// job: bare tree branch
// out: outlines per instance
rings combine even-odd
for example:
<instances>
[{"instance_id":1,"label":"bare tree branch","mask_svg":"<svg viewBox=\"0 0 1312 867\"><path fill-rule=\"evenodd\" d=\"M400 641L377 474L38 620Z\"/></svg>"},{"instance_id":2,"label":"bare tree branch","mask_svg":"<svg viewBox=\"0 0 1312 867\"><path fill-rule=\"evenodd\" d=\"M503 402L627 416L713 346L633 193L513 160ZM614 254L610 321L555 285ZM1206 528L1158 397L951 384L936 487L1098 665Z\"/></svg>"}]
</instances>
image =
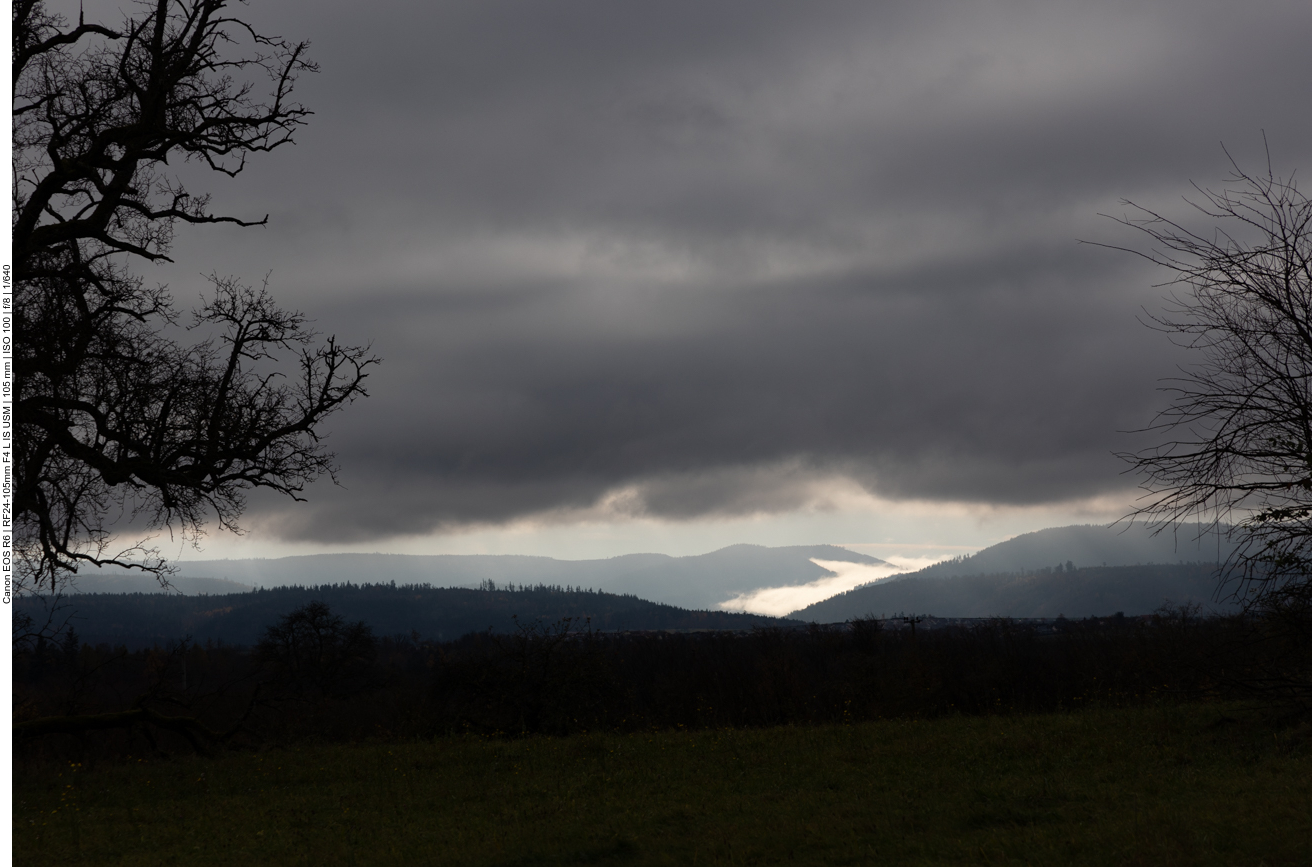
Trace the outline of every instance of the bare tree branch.
<instances>
[{"instance_id":1,"label":"bare tree branch","mask_svg":"<svg viewBox=\"0 0 1312 867\"><path fill-rule=\"evenodd\" d=\"M1241 543L1225 569L1234 595L1254 606L1300 599L1312 603L1312 204L1292 179L1278 178L1268 165L1265 175L1246 173L1232 160L1234 173L1222 191L1198 189L1200 198L1189 203L1213 227L1209 233L1192 230L1155 212L1126 201L1130 213L1115 220L1147 235L1155 247L1149 254L1130 249L1172 273L1166 285L1176 287L1165 313L1150 322L1198 357L1164 386L1172 401L1147 430L1163 434L1164 442L1139 453L1122 455L1143 476L1144 504L1134 513L1160 528L1198 519L1213 528L1225 526Z\"/></svg>"},{"instance_id":2,"label":"bare tree branch","mask_svg":"<svg viewBox=\"0 0 1312 867\"><path fill-rule=\"evenodd\" d=\"M25 585L53 590L79 566L112 564L165 575L169 567L154 549L131 541L116 551L115 519L137 520L133 532L177 531L194 543L210 520L235 531L249 488L268 488L296 498L315 477L334 474L333 456L322 446L321 422L359 396L375 359L366 347L319 340L301 313L280 309L266 291L212 275L212 294L189 324L210 336L185 345L163 330L181 319L164 287L147 288L127 262L168 260L175 223L261 225L266 221L210 213L208 195L191 194L169 170L169 158L196 159L226 177L241 173L249 155L286 146L311 113L292 97L298 75L316 70L305 54L306 45L259 34L245 21L227 14L230 0L146 0L117 30L81 21L70 29L39 0L13 3L14 93L13 235L15 295L16 538Z\"/></svg>"}]
</instances>

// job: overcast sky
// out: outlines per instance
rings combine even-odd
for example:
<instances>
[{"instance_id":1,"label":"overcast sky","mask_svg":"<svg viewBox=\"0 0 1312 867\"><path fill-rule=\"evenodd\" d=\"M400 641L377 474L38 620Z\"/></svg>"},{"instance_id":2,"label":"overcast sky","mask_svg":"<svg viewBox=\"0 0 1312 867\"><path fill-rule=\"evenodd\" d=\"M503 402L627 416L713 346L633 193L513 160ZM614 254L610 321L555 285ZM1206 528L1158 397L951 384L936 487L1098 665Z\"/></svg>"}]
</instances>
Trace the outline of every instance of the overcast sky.
<instances>
[{"instance_id":1,"label":"overcast sky","mask_svg":"<svg viewBox=\"0 0 1312 867\"><path fill-rule=\"evenodd\" d=\"M503 551L594 557L640 549L692 554L735 542L845 544L968 547L1049 524L1117 517L1130 505L1133 482L1115 457L1162 405L1158 384L1184 357L1137 319L1159 302L1154 275L1132 257L1077 242L1140 243L1103 214L1123 214L1122 198L1186 218L1189 183L1217 187L1229 171L1222 143L1247 169L1264 169L1263 129L1278 173L1311 165L1312 4L1302 2L681 2L424 2L285 0L252 3L248 15L264 30L307 41L322 71L299 82L298 93L315 114L294 147L255 157L238 180L205 179L218 211L271 218L267 229L181 229L172 265L149 271L189 304L210 270L269 282L276 296L346 342L371 342L385 362L369 380L371 395L330 422L343 488L315 484L307 504L253 497L245 542L214 538L201 557L324 550Z\"/></svg>"}]
</instances>

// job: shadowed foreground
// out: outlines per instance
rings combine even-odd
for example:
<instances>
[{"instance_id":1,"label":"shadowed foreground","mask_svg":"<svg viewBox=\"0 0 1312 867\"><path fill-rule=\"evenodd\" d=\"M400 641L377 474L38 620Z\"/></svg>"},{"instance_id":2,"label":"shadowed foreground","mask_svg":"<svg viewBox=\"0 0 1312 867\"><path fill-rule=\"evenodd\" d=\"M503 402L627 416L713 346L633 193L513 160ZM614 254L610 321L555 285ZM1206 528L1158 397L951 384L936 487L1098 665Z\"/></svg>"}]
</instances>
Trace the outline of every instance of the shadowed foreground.
<instances>
[{"instance_id":1,"label":"shadowed foreground","mask_svg":"<svg viewBox=\"0 0 1312 867\"><path fill-rule=\"evenodd\" d=\"M1195 705L1040 715L881 721L848 726L534 737L521 739L441 738L425 742L316 746L82 767L68 762L20 767L14 783L15 861L24 864L441 864L464 865L801 863L1303 864L1312 861L1312 763L1304 729L1275 729L1233 706Z\"/></svg>"}]
</instances>

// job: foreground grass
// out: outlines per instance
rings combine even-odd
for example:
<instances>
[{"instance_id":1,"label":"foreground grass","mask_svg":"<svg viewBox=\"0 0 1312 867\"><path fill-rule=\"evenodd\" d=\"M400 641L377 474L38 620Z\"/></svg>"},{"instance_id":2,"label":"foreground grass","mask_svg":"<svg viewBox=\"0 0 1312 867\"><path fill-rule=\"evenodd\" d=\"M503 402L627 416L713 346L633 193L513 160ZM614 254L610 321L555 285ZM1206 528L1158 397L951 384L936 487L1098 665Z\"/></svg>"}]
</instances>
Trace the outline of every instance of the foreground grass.
<instances>
[{"instance_id":1,"label":"foreground grass","mask_svg":"<svg viewBox=\"0 0 1312 867\"><path fill-rule=\"evenodd\" d=\"M405 744L338 745L82 768L74 765L24 768L14 782L14 855L16 864L229 865L441 864L446 865L1004 863L1103 864L1312 864L1312 750L1298 730L1279 730L1211 707L1089 711L1059 715L881 722L840 727L583 736L506 741L460 738Z\"/></svg>"}]
</instances>

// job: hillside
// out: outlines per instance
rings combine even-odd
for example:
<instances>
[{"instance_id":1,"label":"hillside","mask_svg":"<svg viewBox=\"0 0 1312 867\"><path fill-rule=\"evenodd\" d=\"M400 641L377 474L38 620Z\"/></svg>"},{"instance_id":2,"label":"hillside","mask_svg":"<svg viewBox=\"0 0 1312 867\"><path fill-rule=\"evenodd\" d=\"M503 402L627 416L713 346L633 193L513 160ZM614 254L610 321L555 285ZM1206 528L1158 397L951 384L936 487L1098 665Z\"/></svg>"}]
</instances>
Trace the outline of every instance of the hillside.
<instances>
[{"instance_id":1,"label":"hillside","mask_svg":"<svg viewBox=\"0 0 1312 867\"><path fill-rule=\"evenodd\" d=\"M790 618L823 623L840 622L859 617L909 613L930 614L940 617L1053 617L1064 615L1069 618L1110 615L1119 612L1130 616L1150 613L1165 604L1197 604L1208 610L1230 610L1234 607L1213 601L1217 585L1215 564L1191 564L1089 567L1069 571L1052 569L1004 574L941 577L923 572L859 587L789 614Z\"/></svg>"},{"instance_id":2,"label":"hillside","mask_svg":"<svg viewBox=\"0 0 1312 867\"><path fill-rule=\"evenodd\" d=\"M618 594L634 594L653 601L689 609L709 608L736 595L764 587L805 584L833 574L812 562L812 558L881 565L883 561L832 545L775 547L741 544L698 556L676 557L660 554L634 554L599 560L570 561L541 557L506 555L447 555L327 554L268 559L195 561L178 563L179 575L173 580L181 592L216 592L185 589L189 580L218 579L250 587L303 586L371 582L474 588L489 580L499 584L576 586ZM81 592L151 592L156 589L148 577L104 570L79 576L78 583Z\"/></svg>"},{"instance_id":3,"label":"hillside","mask_svg":"<svg viewBox=\"0 0 1312 867\"><path fill-rule=\"evenodd\" d=\"M1142 523L1125 526L1079 525L1046 529L1022 535L984 549L972 555L938 563L914 574L926 577L940 577L1028 572L1070 563L1078 568L1101 566L1131 566L1145 564L1171 564L1224 561L1232 550L1232 544L1212 533L1203 533L1198 525L1184 525L1174 532L1155 535Z\"/></svg>"},{"instance_id":4,"label":"hillside","mask_svg":"<svg viewBox=\"0 0 1312 867\"><path fill-rule=\"evenodd\" d=\"M715 611L691 611L624 595L547 587L505 590L379 585L334 585L315 588L280 588L217 596L183 596L160 594L83 594L69 600L72 625L84 642L126 645L131 648L163 644L189 635L197 641L213 640L233 644L253 644L280 616L311 601L322 601L349 620L364 620L378 636L417 633L424 639L449 640L474 631L510 632L516 627L515 616L522 625L539 620L552 623L566 617L575 618L580 627L586 617L595 630L668 630L745 629L782 623L777 618ZM30 597L15 599L15 612L42 616L41 600Z\"/></svg>"}]
</instances>

